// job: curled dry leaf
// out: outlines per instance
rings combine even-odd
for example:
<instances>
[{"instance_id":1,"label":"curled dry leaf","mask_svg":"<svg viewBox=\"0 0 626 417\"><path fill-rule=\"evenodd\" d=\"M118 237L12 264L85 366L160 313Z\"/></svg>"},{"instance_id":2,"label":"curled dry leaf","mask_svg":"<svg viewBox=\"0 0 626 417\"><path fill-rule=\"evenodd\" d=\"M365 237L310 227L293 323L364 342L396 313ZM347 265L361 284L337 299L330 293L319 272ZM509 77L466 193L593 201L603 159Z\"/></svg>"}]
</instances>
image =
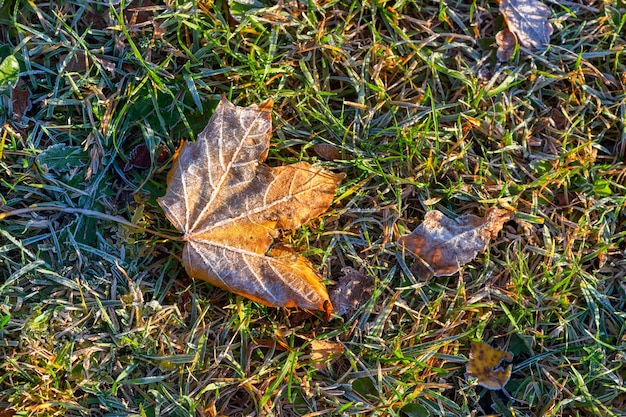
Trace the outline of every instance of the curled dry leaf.
<instances>
[{"instance_id":1,"label":"curled dry leaf","mask_svg":"<svg viewBox=\"0 0 626 417\"><path fill-rule=\"evenodd\" d=\"M184 235L183 263L190 276L208 281L214 285L270 306L298 307L324 310L328 316L333 309L322 279L307 259L277 245L271 246L281 230L296 228L327 210L332 201L337 185L345 175L332 173L304 162L273 168L261 164L267 154L271 129L271 101L245 108L234 106L223 98L196 143L186 143L177 154L167 180L167 194L158 200L169 219Z\"/></svg>"},{"instance_id":2,"label":"curled dry leaf","mask_svg":"<svg viewBox=\"0 0 626 417\"><path fill-rule=\"evenodd\" d=\"M329 161L342 160L351 160L355 158L351 155L346 153L342 153L342 150L338 147L330 144L324 143L318 143L313 146L313 149L316 154L322 158Z\"/></svg>"},{"instance_id":3,"label":"curled dry leaf","mask_svg":"<svg viewBox=\"0 0 626 417\"><path fill-rule=\"evenodd\" d=\"M436 209L427 213L424 220L411 234L402 237L397 241L400 248L407 251L417 259L415 267L418 276L427 279L433 276L450 275L458 271L461 266L471 261L477 254L485 249L491 239L495 237L503 227L504 223L512 218L512 212L491 207L483 218L468 214L455 219L450 219Z\"/></svg>"},{"instance_id":4,"label":"curled dry leaf","mask_svg":"<svg viewBox=\"0 0 626 417\"><path fill-rule=\"evenodd\" d=\"M145 144L138 144L131 151L128 160L124 166L123 171L127 172L134 168L141 169L148 169L152 164L152 157L148 148ZM161 163L165 162L169 156L168 150L162 146L158 146L156 154L156 162Z\"/></svg>"},{"instance_id":5,"label":"curled dry leaf","mask_svg":"<svg viewBox=\"0 0 626 417\"><path fill-rule=\"evenodd\" d=\"M500 5L500 10L506 20L508 28L517 38L520 44L525 47L536 50L544 49L549 43L552 32L552 28L548 20L551 15L550 9L544 4L537 0L501 0Z\"/></svg>"},{"instance_id":6,"label":"curled dry leaf","mask_svg":"<svg viewBox=\"0 0 626 417\"><path fill-rule=\"evenodd\" d=\"M329 161L339 160L342 156L341 154L341 150L337 147L333 145L325 143L318 143L313 146L313 149L317 155Z\"/></svg>"},{"instance_id":7,"label":"curled dry leaf","mask_svg":"<svg viewBox=\"0 0 626 417\"><path fill-rule=\"evenodd\" d=\"M470 354L466 369L466 377L476 377L479 385L491 390L496 390L503 389L510 378L512 370L512 364L510 364L513 358L513 353L498 349L496 349L484 343L471 341L471 345Z\"/></svg>"},{"instance_id":8,"label":"curled dry leaf","mask_svg":"<svg viewBox=\"0 0 626 417\"><path fill-rule=\"evenodd\" d=\"M516 42L515 37L512 32L507 29L501 31L496 34L496 42L498 46L497 52L496 52L498 60L502 62L508 61L510 59L514 52Z\"/></svg>"},{"instance_id":9,"label":"curled dry leaf","mask_svg":"<svg viewBox=\"0 0 626 417\"><path fill-rule=\"evenodd\" d=\"M338 284L330 290L330 299L334 307L335 313L341 316L352 314L365 302L370 298L373 291L373 277L363 274L356 270L348 267L343 269L344 275L338 279Z\"/></svg>"},{"instance_id":10,"label":"curled dry leaf","mask_svg":"<svg viewBox=\"0 0 626 417\"><path fill-rule=\"evenodd\" d=\"M142 169L146 169L150 168L151 164L151 159L150 152L148 148L145 144L139 144L132 149L130 154L128 160L124 166L123 171L125 172L129 171L134 168Z\"/></svg>"}]
</instances>

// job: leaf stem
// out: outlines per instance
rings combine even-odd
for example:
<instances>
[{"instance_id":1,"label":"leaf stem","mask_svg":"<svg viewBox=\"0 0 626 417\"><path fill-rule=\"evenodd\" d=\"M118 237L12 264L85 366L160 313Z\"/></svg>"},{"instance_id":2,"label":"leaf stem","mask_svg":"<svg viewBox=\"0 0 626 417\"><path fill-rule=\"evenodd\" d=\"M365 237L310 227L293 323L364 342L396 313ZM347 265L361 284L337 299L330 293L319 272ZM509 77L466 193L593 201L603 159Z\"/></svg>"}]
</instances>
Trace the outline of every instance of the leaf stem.
<instances>
[{"instance_id":1,"label":"leaf stem","mask_svg":"<svg viewBox=\"0 0 626 417\"><path fill-rule=\"evenodd\" d=\"M94 217L114 222L148 233L167 239L177 241L183 241L182 236L170 235L140 226L125 219L119 216L115 216L88 209L75 208L52 206L35 206L26 208L12 210L0 214L0 221L13 216L18 216L35 212L44 211L54 211L72 214L81 214L87 216Z\"/></svg>"}]
</instances>

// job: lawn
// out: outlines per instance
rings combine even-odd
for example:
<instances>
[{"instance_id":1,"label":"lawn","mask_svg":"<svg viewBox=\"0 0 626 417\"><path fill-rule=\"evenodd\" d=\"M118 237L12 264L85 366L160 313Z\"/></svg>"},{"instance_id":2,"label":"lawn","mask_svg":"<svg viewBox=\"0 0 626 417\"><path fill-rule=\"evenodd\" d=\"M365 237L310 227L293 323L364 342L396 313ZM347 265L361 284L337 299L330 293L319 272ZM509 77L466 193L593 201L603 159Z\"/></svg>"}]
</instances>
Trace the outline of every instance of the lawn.
<instances>
[{"instance_id":1,"label":"lawn","mask_svg":"<svg viewBox=\"0 0 626 417\"><path fill-rule=\"evenodd\" d=\"M452 1L214 1L53 2L0 0L0 416L61 416L539 416L626 416L626 4L618 0L547 1L553 33L544 51L517 46L508 61L498 61L495 35L507 25L496 0ZM281 242L308 257L330 290L349 273L368 284L353 311L327 319L322 312L269 307L188 277L182 264L182 241L156 200L166 193L166 177L181 141L196 141L222 97L241 107L273 99L273 132L266 164L277 167L304 161L344 176L329 210L301 227L282 231ZM455 219L468 213L483 217L492 206L511 211L512 217L485 249L456 273L426 279L416 272L415 259L404 254L396 241L419 225L431 209ZM504 390L487 390L465 372L472 341L512 352L512 374Z\"/></svg>"}]
</instances>

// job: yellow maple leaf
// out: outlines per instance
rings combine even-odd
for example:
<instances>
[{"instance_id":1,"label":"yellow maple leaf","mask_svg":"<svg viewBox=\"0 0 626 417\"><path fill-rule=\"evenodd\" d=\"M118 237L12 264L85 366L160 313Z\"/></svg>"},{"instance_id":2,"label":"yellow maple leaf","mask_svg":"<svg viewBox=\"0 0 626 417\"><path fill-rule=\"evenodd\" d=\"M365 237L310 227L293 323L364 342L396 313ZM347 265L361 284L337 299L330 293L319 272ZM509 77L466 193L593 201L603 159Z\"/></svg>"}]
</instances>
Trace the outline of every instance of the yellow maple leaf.
<instances>
[{"instance_id":1,"label":"yellow maple leaf","mask_svg":"<svg viewBox=\"0 0 626 417\"><path fill-rule=\"evenodd\" d=\"M512 364L510 364L513 358L513 353L499 349L493 348L485 343L472 341L471 344L470 354L466 369L466 377L475 377L479 385L491 390L496 390L503 389L510 378L512 370Z\"/></svg>"}]
</instances>

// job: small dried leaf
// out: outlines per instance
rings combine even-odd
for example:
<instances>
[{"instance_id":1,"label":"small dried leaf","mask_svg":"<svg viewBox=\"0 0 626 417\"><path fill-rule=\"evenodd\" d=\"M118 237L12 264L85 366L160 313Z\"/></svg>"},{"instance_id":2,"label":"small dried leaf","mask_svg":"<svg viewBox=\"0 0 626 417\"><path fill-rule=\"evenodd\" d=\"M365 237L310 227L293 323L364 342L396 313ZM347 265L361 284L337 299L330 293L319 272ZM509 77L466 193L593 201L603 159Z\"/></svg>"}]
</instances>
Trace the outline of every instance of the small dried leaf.
<instances>
[{"instance_id":1,"label":"small dried leaf","mask_svg":"<svg viewBox=\"0 0 626 417\"><path fill-rule=\"evenodd\" d=\"M65 64L65 71L69 72L84 73L86 72L87 68L89 68L89 58L85 52L78 50L68 59L69 54L66 54L60 57L60 62Z\"/></svg>"},{"instance_id":2,"label":"small dried leaf","mask_svg":"<svg viewBox=\"0 0 626 417\"><path fill-rule=\"evenodd\" d=\"M344 175L332 173L304 162L273 168L260 164L266 158L271 132L271 102L244 108L235 106L223 99L196 143L186 143L177 153L167 180L167 194L158 200L169 219L184 235L183 263L190 276L208 281L214 285L270 306L298 307L324 310L328 316L333 309L322 279L308 260L280 246L272 245L280 230L296 228L326 211L331 203L337 186Z\"/></svg>"},{"instance_id":3,"label":"small dried leaf","mask_svg":"<svg viewBox=\"0 0 626 417\"><path fill-rule=\"evenodd\" d=\"M128 160L123 168L124 172L129 171L134 168L141 169L146 169L150 168L151 164L150 152L145 144L139 144L132 149Z\"/></svg>"},{"instance_id":4,"label":"small dried leaf","mask_svg":"<svg viewBox=\"0 0 626 417\"><path fill-rule=\"evenodd\" d=\"M153 11L158 7L150 0L139 0L134 2L128 7L124 10L123 14L125 20L129 26L142 26L147 23L152 22L153 18Z\"/></svg>"},{"instance_id":5,"label":"small dried leaf","mask_svg":"<svg viewBox=\"0 0 626 417\"><path fill-rule=\"evenodd\" d=\"M12 91L12 101L13 113L16 120L20 120L32 107L31 96L30 90L24 81L20 79L17 84Z\"/></svg>"},{"instance_id":6,"label":"small dried leaf","mask_svg":"<svg viewBox=\"0 0 626 417\"><path fill-rule=\"evenodd\" d=\"M102 30L107 27L107 23L106 18L108 17L108 13L104 14L105 13L98 12L89 7L85 12L83 16L85 23L93 29L98 30Z\"/></svg>"},{"instance_id":7,"label":"small dried leaf","mask_svg":"<svg viewBox=\"0 0 626 417\"><path fill-rule=\"evenodd\" d=\"M151 23L153 23L153 29L154 27L153 36L153 40L155 40L162 39L167 32L167 29L164 24L162 24L155 20Z\"/></svg>"},{"instance_id":8,"label":"small dried leaf","mask_svg":"<svg viewBox=\"0 0 626 417\"><path fill-rule=\"evenodd\" d=\"M324 143L318 143L313 146L313 149L317 155L326 160L331 161L342 159L341 150L335 146L330 144Z\"/></svg>"},{"instance_id":9,"label":"small dried leaf","mask_svg":"<svg viewBox=\"0 0 626 417\"><path fill-rule=\"evenodd\" d=\"M169 150L165 147L164 146L160 146L158 154L156 158L156 162L159 163L164 163L169 158L170 154Z\"/></svg>"},{"instance_id":10,"label":"small dried leaf","mask_svg":"<svg viewBox=\"0 0 626 417\"><path fill-rule=\"evenodd\" d=\"M355 311L366 301L370 298L373 291L373 277L363 274L352 268L345 268L343 277L339 278L339 283L330 290L330 299L334 308L335 313L341 316L352 314Z\"/></svg>"},{"instance_id":11,"label":"small dried leaf","mask_svg":"<svg viewBox=\"0 0 626 417\"><path fill-rule=\"evenodd\" d=\"M509 30L515 35L522 46L536 50L544 49L549 43L552 32L552 28L548 20L551 15L550 9L544 4L537 0L501 0L500 5L500 10L506 20Z\"/></svg>"},{"instance_id":12,"label":"small dried leaf","mask_svg":"<svg viewBox=\"0 0 626 417\"><path fill-rule=\"evenodd\" d=\"M7 408L0 407L0 417L12 417L14 416L16 412L14 410Z\"/></svg>"},{"instance_id":13,"label":"small dried leaf","mask_svg":"<svg viewBox=\"0 0 626 417\"><path fill-rule=\"evenodd\" d=\"M152 158L150 154L150 151L145 144L139 144L131 150L128 160L123 169L126 172L134 168L141 169L148 169L152 164ZM163 163L169 158L169 152L165 147L159 146L156 151L155 156L156 163Z\"/></svg>"},{"instance_id":14,"label":"small dried leaf","mask_svg":"<svg viewBox=\"0 0 626 417\"><path fill-rule=\"evenodd\" d=\"M513 54L515 49L516 41L515 37L511 31L507 29L501 31L496 34L496 41L498 48L496 53L499 61L504 62L509 60Z\"/></svg>"},{"instance_id":15,"label":"small dried leaf","mask_svg":"<svg viewBox=\"0 0 626 417\"><path fill-rule=\"evenodd\" d=\"M499 349L495 349L484 343L471 341L471 345L470 354L466 369L466 377L476 377L479 385L491 390L498 390L503 388L509 380L511 375L513 354L509 352Z\"/></svg>"},{"instance_id":16,"label":"small dried leaf","mask_svg":"<svg viewBox=\"0 0 626 417\"><path fill-rule=\"evenodd\" d=\"M311 360L315 369L321 370L325 368L328 362L340 355L344 352L343 345L335 342L324 340L311 340Z\"/></svg>"},{"instance_id":17,"label":"small dried leaf","mask_svg":"<svg viewBox=\"0 0 626 417\"><path fill-rule=\"evenodd\" d=\"M496 236L502 228L505 222L511 219L513 215L509 211L490 207L484 218L468 214L455 219L450 219L436 209L427 213L424 220L411 234L401 237L398 241L398 245L402 250L406 250L418 260L415 266L418 275L425 279L435 276L450 275L458 271L461 266L471 261L477 254L485 249L490 240Z\"/></svg>"}]
</instances>

